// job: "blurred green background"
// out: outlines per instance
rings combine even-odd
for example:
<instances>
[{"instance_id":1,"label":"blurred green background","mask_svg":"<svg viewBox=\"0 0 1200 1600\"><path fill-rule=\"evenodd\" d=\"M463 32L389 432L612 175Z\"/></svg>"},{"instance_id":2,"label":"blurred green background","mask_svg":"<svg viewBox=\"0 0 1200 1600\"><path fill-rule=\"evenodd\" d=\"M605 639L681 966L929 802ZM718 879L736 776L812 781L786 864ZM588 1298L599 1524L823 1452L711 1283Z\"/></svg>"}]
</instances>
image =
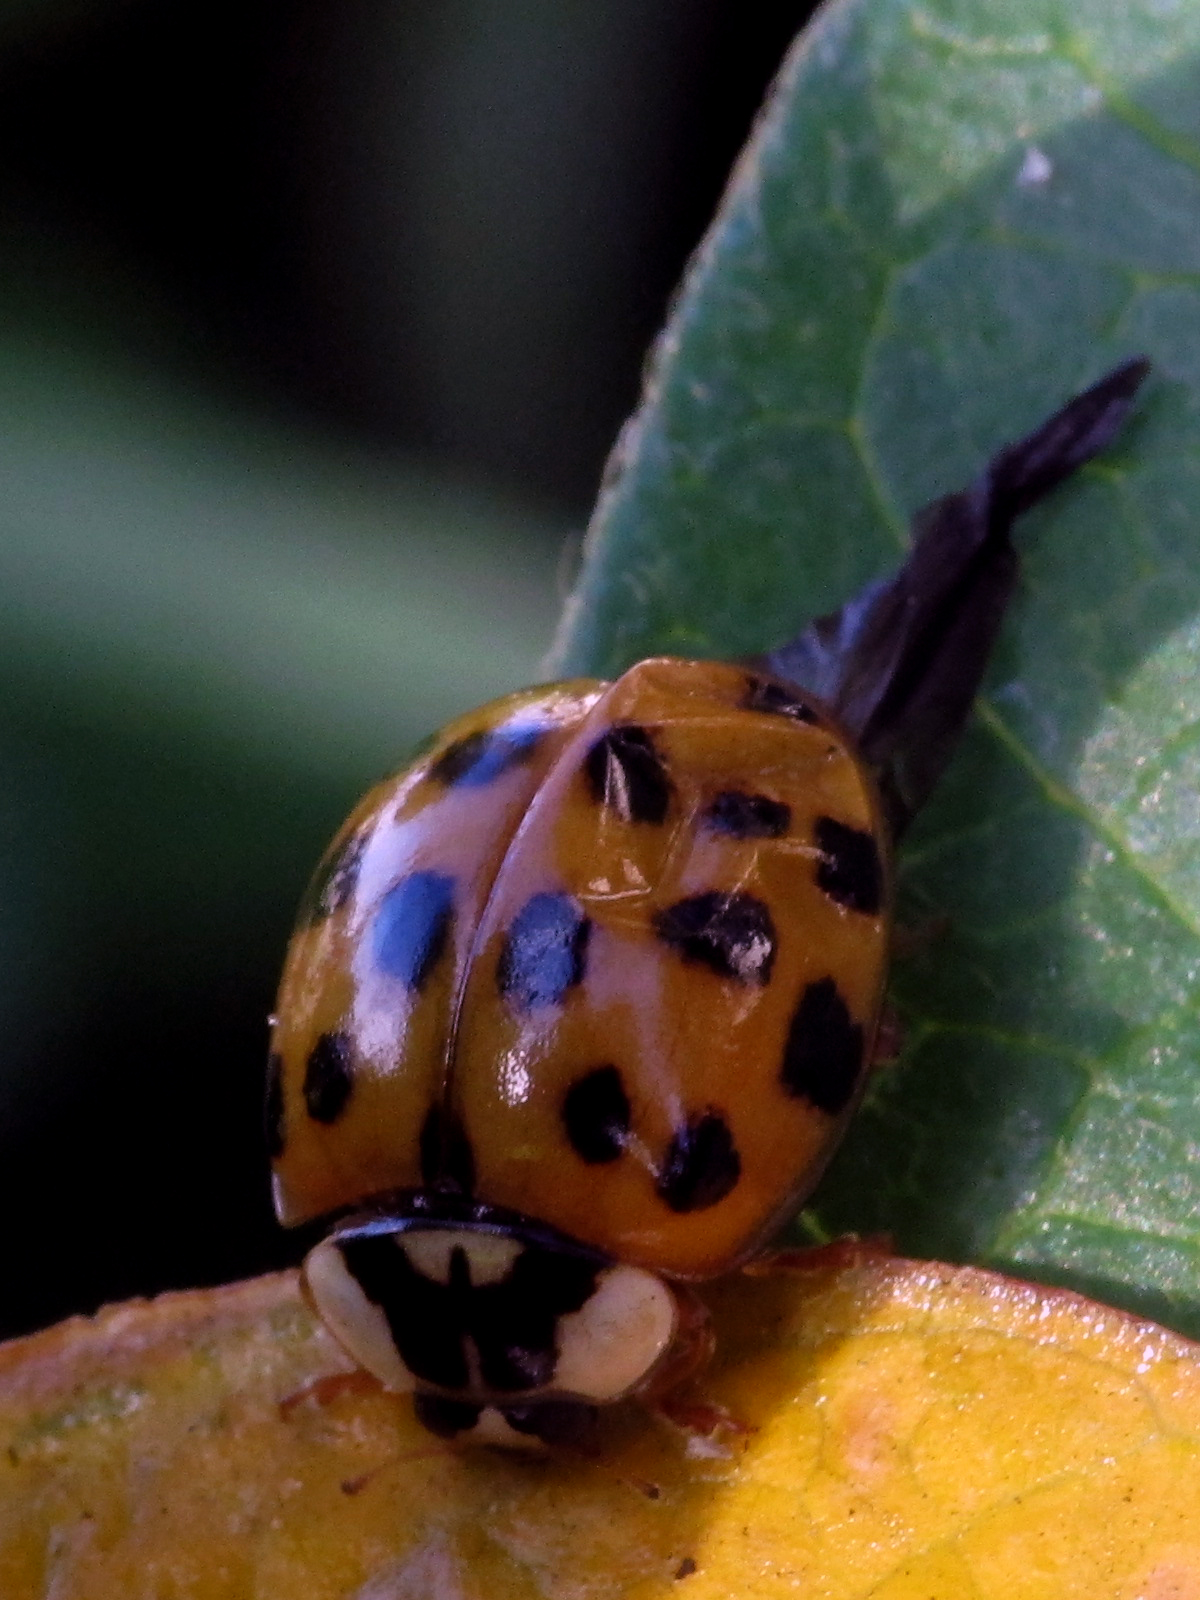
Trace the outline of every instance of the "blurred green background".
<instances>
[{"instance_id":1,"label":"blurred green background","mask_svg":"<svg viewBox=\"0 0 1200 1600\"><path fill-rule=\"evenodd\" d=\"M269 1213L259 1117L265 1025L295 900L323 844L361 790L448 715L537 676L607 448L636 395L642 356L806 3L761 16L731 0L174 0L7 0L0 19L0 1202L6 1219L0 1333L11 1334L116 1297L229 1278L296 1256Z\"/></svg>"}]
</instances>

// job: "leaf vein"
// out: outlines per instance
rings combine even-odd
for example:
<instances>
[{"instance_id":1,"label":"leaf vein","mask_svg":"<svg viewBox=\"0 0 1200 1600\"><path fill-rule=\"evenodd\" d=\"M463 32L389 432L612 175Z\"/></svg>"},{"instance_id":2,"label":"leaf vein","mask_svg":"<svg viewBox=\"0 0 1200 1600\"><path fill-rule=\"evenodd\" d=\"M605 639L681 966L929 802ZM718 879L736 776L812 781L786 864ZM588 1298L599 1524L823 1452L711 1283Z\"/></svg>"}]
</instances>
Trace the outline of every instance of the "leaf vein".
<instances>
[{"instance_id":1,"label":"leaf vein","mask_svg":"<svg viewBox=\"0 0 1200 1600\"><path fill-rule=\"evenodd\" d=\"M1200 922L1155 876L1132 848L1128 838L1098 815L1069 788L1048 771L1008 725L992 705L985 700L978 700L975 707L978 717L1008 753L1020 764L1039 787L1049 803L1080 820L1096 839L1106 845L1143 887L1157 906L1175 920L1183 931L1200 942Z\"/></svg>"},{"instance_id":2,"label":"leaf vein","mask_svg":"<svg viewBox=\"0 0 1200 1600\"><path fill-rule=\"evenodd\" d=\"M1098 66L1077 36L1062 40L1061 48L1064 57L1080 74L1089 85L1102 93L1107 108L1113 116L1142 138L1161 154L1200 173L1200 147L1190 139L1166 126L1125 93L1116 80Z\"/></svg>"}]
</instances>

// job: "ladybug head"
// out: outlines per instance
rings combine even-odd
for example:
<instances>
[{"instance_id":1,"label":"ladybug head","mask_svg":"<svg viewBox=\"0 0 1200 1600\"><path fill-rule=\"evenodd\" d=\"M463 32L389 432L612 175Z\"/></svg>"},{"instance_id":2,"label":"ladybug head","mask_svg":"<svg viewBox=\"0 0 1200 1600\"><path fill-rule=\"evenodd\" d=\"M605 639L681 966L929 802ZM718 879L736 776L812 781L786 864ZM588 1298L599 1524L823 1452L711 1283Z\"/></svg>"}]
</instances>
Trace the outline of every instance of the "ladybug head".
<instances>
[{"instance_id":1,"label":"ladybug head","mask_svg":"<svg viewBox=\"0 0 1200 1600\"><path fill-rule=\"evenodd\" d=\"M319 1314L350 1355L391 1389L415 1391L417 1414L428 1427L444 1436L470 1434L492 1442L513 1443L563 1436L596 1405L620 1399L643 1382L671 1347L678 1326L675 1295L657 1275L604 1257L522 1219L473 1206L469 1215L391 1214L355 1218L339 1227L309 1253L304 1268L306 1288Z\"/></svg>"}]
</instances>

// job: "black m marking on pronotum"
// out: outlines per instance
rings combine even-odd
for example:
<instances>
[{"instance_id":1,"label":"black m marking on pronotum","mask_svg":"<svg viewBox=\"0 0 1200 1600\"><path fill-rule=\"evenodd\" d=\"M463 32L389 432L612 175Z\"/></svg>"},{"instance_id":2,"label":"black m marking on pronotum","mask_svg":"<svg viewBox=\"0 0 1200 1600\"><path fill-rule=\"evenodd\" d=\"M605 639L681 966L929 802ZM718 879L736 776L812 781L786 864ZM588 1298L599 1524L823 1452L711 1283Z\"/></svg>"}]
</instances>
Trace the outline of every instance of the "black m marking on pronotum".
<instances>
[{"instance_id":1,"label":"black m marking on pronotum","mask_svg":"<svg viewBox=\"0 0 1200 1600\"><path fill-rule=\"evenodd\" d=\"M347 1267L369 1300L381 1308L403 1363L418 1380L449 1390L468 1388L472 1382L465 1344L469 1337L478 1357L479 1377L487 1390L514 1394L544 1386L552 1380L557 1360L559 1318L580 1309L593 1294L602 1264L583 1255L527 1247L518 1254L503 1279L473 1285L467 1251L460 1245L451 1250L447 1282L427 1277L412 1264L400 1238L388 1235L349 1237L339 1244Z\"/></svg>"}]
</instances>

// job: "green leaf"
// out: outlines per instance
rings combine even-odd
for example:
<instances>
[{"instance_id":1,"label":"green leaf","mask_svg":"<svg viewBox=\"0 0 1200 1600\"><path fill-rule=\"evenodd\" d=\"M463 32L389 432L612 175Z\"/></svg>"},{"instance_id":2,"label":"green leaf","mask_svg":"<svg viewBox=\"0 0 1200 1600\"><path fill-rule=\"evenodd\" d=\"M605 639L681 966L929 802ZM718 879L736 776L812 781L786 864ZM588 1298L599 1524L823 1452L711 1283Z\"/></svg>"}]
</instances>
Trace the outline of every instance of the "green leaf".
<instances>
[{"instance_id":1,"label":"green leaf","mask_svg":"<svg viewBox=\"0 0 1200 1600\"><path fill-rule=\"evenodd\" d=\"M337 779L348 805L360 787L395 765L411 744L472 703L518 686L532 676L552 606L551 536L518 512L391 461L325 441L192 382L169 365L140 367L78 342L40 340L18 326L16 311L0 301L0 671L11 690L0 723L20 693L40 716L69 702L115 726L161 729L179 742L207 740L219 750L288 766L301 781Z\"/></svg>"},{"instance_id":2,"label":"green leaf","mask_svg":"<svg viewBox=\"0 0 1200 1600\"><path fill-rule=\"evenodd\" d=\"M909 1033L902 1064L881 1074L814 1208L820 1227L892 1230L906 1251L976 1260L1079 1287L1200 1333L1200 464L1200 6L1109 0L845 0L822 11L790 62L668 326L645 403L624 437L559 646L561 666L614 672L644 653L733 654L776 644L893 562L914 509L971 478L986 458L1120 359L1142 350L1157 369L1118 445L1023 524L1024 577L973 730L902 856L902 909L929 937L898 970L896 990Z\"/></svg>"}]
</instances>

